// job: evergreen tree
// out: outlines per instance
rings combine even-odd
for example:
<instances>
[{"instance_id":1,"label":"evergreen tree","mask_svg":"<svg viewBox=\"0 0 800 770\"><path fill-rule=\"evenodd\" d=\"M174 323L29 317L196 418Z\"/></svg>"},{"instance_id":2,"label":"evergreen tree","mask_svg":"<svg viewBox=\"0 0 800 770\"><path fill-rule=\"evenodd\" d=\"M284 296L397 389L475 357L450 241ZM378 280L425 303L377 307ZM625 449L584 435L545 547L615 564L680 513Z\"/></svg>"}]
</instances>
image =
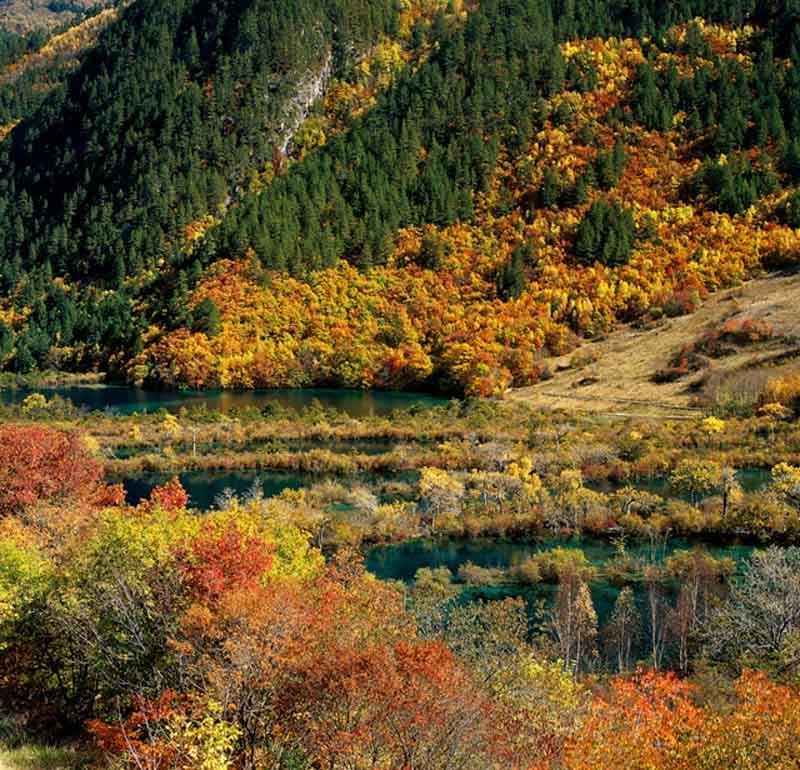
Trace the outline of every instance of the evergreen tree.
<instances>
[{"instance_id":1,"label":"evergreen tree","mask_svg":"<svg viewBox=\"0 0 800 770\"><path fill-rule=\"evenodd\" d=\"M530 260L531 254L530 245L518 245L513 251L510 260L504 264L499 273L497 281L498 294L503 300L516 299L521 295L525 287L525 279L524 270L526 261Z\"/></svg>"},{"instance_id":2,"label":"evergreen tree","mask_svg":"<svg viewBox=\"0 0 800 770\"><path fill-rule=\"evenodd\" d=\"M209 337L215 337L222 331L222 319L218 308L214 301L210 298L205 298L196 307L193 314L193 321L192 325L193 331L206 334Z\"/></svg>"},{"instance_id":3,"label":"evergreen tree","mask_svg":"<svg viewBox=\"0 0 800 770\"><path fill-rule=\"evenodd\" d=\"M545 208L552 208L556 206L559 200L561 193L561 184L557 172L552 168L548 167L545 172L540 194L541 205Z\"/></svg>"},{"instance_id":4,"label":"evergreen tree","mask_svg":"<svg viewBox=\"0 0 800 770\"><path fill-rule=\"evenodd\" d=\"M610 268L627 263L631 255L635 238L635 227L633 217L630 211L615 204L611 205L606 200L597 200L590 208L577 228L575 243L575 254L578 262L588 265L598 262Z\"/></svg>"}]
</instances>

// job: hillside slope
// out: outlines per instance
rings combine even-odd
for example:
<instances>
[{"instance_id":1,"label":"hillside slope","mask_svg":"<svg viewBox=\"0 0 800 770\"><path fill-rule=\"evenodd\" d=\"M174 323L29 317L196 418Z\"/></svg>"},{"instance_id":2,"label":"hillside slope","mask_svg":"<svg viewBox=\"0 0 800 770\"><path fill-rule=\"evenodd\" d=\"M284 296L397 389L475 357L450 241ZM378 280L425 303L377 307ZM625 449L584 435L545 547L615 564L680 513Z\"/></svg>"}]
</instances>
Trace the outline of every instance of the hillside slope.
<instances>
[{"instance_id":1,"label":"hillside slope","mask_svg":"<svg viewBox=\"0 0 800 770\"><path fill-rule=\"evenodd\" d=\"M322 383L380 387L434 385L484 395L536 381L544 371L543 357L572 351L582 335L593 336L645 314L695 308L706 293L738 283L767 265L792 264L800 251L795 221L796 147L786 127L798 124L796 69L774 54L771 32L696 23L672 26L660 41L577 39L550 49L545 16L525 4L486 3L446 37L426 65L393 88L364 121L232 211L199 248L204 260L223 258L224 267L211 267L183 303L219 311L211 334L203 328L152 328L130 370L134 378L195 386L253 387ZM525 56L544 47L548 52L531 64Z\"/></svg>"},{"instance_id":2,"label":"hillside slope","mask_svg":"<svg viewBox=\"0 0 800 770\"><path fill-rule=\"evenodd\" d=\"M718 390L727 390L730 396L755 397L765 378L800 372L800 274L771 276L752 280L739 287L717 292L693 314L662 320L647 327L623 326L599 341L585 343L565 356L547 358L542 361L552 375L532 386L511 390L505 397L544 407L583 411L671 415L690 414L694 407L702 411L704 392L708 397L725 398ZM768 324L774 337L733 348L725 356L709 362L710 367L690 373L671 382L656 382L657 375L686 345L711 333L747 320Z\"/></svg>"}]
</instances>

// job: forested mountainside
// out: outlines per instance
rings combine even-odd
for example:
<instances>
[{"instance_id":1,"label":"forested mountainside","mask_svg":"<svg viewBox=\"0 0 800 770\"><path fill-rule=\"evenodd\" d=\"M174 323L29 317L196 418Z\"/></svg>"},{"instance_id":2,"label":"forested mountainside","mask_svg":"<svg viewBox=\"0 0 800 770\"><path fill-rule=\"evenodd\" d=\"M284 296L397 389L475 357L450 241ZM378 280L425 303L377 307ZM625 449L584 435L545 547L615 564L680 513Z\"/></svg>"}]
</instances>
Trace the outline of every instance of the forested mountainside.
<instances>
[{"instance_id":1,"label":"forested mountainside","mask_svg":"<svg viewBox=\"0 0 800 770\"><path fill-rule=\"evenodd\" d=\"M100 367L129 380L172 385L242 387L319 384L389 387L431 386L487 394L542 377L538 353L567 351L577 335L597 334L620 320L687 312L708 292L768 267L787 266L800 260L800 70L798 2L603 2L599 0L491 0L478 4L376 0L262 0L231 2L136 0L105 27L76 70L31 113L3 117L13 128L0 147L0 359L13 372L48 366L82 369Z\"/></svg>"}]
</instances>

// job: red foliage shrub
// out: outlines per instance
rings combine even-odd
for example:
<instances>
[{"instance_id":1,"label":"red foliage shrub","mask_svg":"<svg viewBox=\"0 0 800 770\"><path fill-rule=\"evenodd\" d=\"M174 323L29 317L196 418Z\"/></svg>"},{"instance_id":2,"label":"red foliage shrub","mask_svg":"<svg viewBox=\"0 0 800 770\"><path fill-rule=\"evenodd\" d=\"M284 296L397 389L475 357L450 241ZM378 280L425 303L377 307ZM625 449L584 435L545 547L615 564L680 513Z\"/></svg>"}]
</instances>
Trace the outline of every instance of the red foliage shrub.
<instances>
[{"instance_id":1,"label":"red foliage shrub","mask_svg":"<svg viewBox=\"0 0 800 770\"><path fill-rule=\"evenodd\" d=\"M1 425L0 430L0 515L14 514L39 503L61 504L78 501L97 506L117 504L121 501L119 488L109 487L102 483L103 470L99 462L91 456L79 435L37 426Z\"/></svg>"},{"instance_id":2,"label":"red foliage shrub","mask_svg":"<svg viewBox=\"0 0 800 770\"><path fill-rule=\"evenodd\" d=\"M602 481L609 478L611 469L606 465L594 462L587 462L582 465L581 469L584 479L591 481Z\"/></svg>"},{"instance_id":3,"label":"red foliage shrub","mask_svg":"<svg viewBox=\"0 0 800 770\"><path fill-rule=\"evenodd\" d=\"M740 345L744 345L754 343L767 341L774 336L774 331L772 326L767 322L755 319L732 319L725 323L721 332L721 337Z\"/></svg>"},{"instance_id":4,"label":"red foliage shrub","mask_svg":"<svg viewBox=\"0 0 800 770\"><path fill-rule=\"evenodd\" d=\"M701 292L695 287L687 287L687 288L676 291L664 299L662 305L664 314L670 317L675 317L690 314L697 310L701 303Z\"/></svg>"},{"instance_id":5,"label":"red foliage shrub","mask_svg":"<svg viewBox=\"0 0 800 770\"><path fill-rule=\"evenodd\" d=\"M340 648L317 660L283 691L281 710L290 714L302 714L313 726L308 735L312 755L325 759L332 765L355 766L357 758L373 754L384 758L385 766L395 768L445 766L447 758L467 756L482 749L490 739L492 721L488 712L490 705L448 648L439 642L415 641L385 645L365 646L361 649Z\"/></svg>"},{"instance_id":6,"label":"red foliage shrub","mask_svg":"<svg viewBox=\"0 0 800 770\"><path fill-rule=\"evenodd\" d=\"M120 483L111 485L104 485L99 489L93 499L93 503L98 507L115 507L124 504L126 495L123 484Z\"/></svg>"},{"instance_id":7,"label":"red foliage shrub","mask_svg":"<svg viewBox=\"0 0 800 770\"><path fill-rule=\"evenodd\" d=\"M189 502L189 497L178 478L174 477L163 486L156 486L152 491L148 503L151 506L157 506L166 511L174 511L186 508Z\"/></svg>"},{"instance_id":8,"label":"red foliage shrub","mask_svg":"<svg viewBox=\"0 0 800 770\"><path fill-rule=\"evenodd\" d=\"M176 748L164 726L174 714L179 713L184 709L185 698L172 690L165 690L154 699L149 700L137 695L133 699L133 712L123 721L112 723L92 719L86 726L100 749L110 755L128 757L134 767L147 768L172 767L176 756Z\"/></svg>"},{"instance_id":9,"label":"red foliage shrub","mask_svg":"<svg viewBox=\"0 0 800 770\"><path fill-rule=\"evenodd\" d=\"M195 597L204 601L212 600L231 590L257 587L265 572L270 568L272 561L272 547L256 536L244 536L232 522L222 533L200 534L178 554L186 585Z\"/></svg>"},{"instance_id":10,"label":"red foliage shrub","mask_svg":"<svg viewBox=\"0 0 800 770\"><path fill-rule=\"evenodd\" d=\"M710 368L712 364L711 359L724 357L737 353L741 347L767 341L773 337L774 333L771 325L762 321L750 319L731 319L724 324L721 329L709 329L694 341L683 346L671 359L668 367L658 370L653 377L653 381L657 383L675 382L691 373Z\"/></svg>"}]
</instances>

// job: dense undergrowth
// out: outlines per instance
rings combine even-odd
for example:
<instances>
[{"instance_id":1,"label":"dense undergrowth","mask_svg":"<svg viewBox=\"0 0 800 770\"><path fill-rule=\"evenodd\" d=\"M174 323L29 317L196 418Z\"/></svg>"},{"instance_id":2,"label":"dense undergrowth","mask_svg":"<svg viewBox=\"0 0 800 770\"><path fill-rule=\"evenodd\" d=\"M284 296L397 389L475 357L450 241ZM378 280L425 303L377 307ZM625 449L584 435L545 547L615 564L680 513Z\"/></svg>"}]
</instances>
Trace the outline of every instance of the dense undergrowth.
<instances>
[{"instance_id":1,"label":"dense undergrowth","mask_svg":"<svg viewBox=\"0 0 800 770\"><path fill-rule=\"evenodd\" d=\"M641 425L550 415L483 402L449 408L449 439L433 446L442 467L425 467L405 502L383 503L367 485L323 483L273 498L230 496L199 516L177 479L157 488L135 507L124 503L122 490L103 481L103 441L127 432L139 445L184 430L256 431L267 427L308 437L411 430L431 434L447 413L437 409L361 422L325 412L292 417L74 416L34 413L60 406L28 400L24 413L0 427L0 726L0 741L66 740L83 748L79 753L11 751L8 761L33 755L102 768L310 768L321 762L332 768L396 767L409 754L416 768L513 768L571 770L593 766L663 770L791 767L796 758L799 549L771 547L738 564L701 546L710 531L732 539L795 540L800 532L800 470L784 463L773 469L773 481L758 493L743 495L719 460L735 445L761 443L756 421ZM548 548L504 571L465 563L455 576L446 569L421 569L410 586L378 581L364 570L355 545L427 535L568 536L583 532L616 538L616 554L599 568L577 548ZM673 446L671 484L689 500L679 502L629 488L604 496L582 485L588 469L613 458L662 454ZM532 605L521 599L463 602L462 589L548 587ZM591 592L598 581L613 588L614 606L600 618ZM792 441L797 422L769 425L778 441ZM695 538L694 545L666 549L670 536ZM479 458L492 463L465 471ZM62 431L82 424L93 432ZM494 443L478 439L489 430Z\"/></svg>"}]
</instances>

